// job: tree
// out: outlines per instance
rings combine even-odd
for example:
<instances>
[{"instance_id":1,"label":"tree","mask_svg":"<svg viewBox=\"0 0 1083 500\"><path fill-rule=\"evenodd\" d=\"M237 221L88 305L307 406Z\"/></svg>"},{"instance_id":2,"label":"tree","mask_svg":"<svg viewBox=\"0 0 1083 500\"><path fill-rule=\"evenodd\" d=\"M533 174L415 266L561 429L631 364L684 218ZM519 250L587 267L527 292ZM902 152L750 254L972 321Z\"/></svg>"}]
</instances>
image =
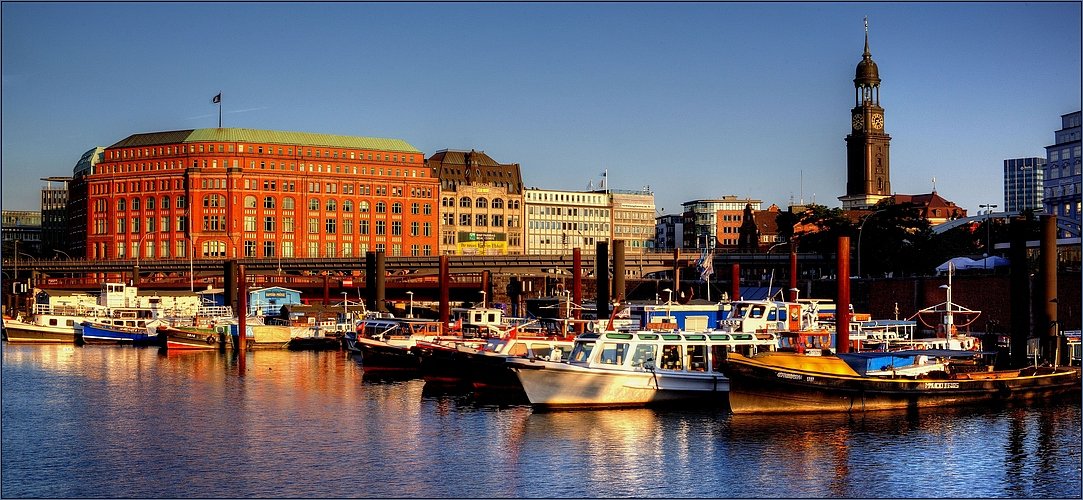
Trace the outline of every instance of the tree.
<instances>
[{"instance_id":1,"label":"tree","mask_svg":"<svg viewBox=\"0 0 1083 500\"><path fill-rule=\"evenodd\" d=\"M932 236L931 227L928 220L922 216L921 208L913 203L896 204L890 199L884 199L874 207L874 211L864 217L859 227L861 270L863 275L880 276L889 274L899 276L925 273L930 260L928 253ZM936 262L933 267L940 263Z\"/></svg>"}]
</instances>

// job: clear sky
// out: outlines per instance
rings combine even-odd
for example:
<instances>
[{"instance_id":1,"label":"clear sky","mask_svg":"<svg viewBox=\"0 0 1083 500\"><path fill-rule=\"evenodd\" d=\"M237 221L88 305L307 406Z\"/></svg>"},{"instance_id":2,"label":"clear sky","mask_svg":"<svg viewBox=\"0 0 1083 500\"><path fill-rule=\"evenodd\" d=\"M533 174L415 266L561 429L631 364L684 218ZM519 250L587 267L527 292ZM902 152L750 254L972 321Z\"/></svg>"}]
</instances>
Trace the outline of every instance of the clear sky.
<instances>
[{"instance_id":1,"label":"clear sky","mask_svg":"<svg viewBox=\"0 0 1083 500\"><path fill-rule=\"evenodd\" d=\"M864 49L863 17L869 17L870 49L882 76L881 99L891 140L892 189L908 195L936 191L974 213L983 203L1003 204L1003 159L1044 155L1063 114L1081 109L1081 3L417 3L4 3L2 10L2 207L8 209L39 210L40 177L69 174L83 151L117 142L134 133L217 127L217 108L210 99L222 91L225 126L404 139L428 155L440 149L478 149L502 163L519 163L527 187L581 190L607 170L612 189L652 189L660 213L678 213L682 202L738 194L785 206L792 200L836 206L845 189L845 137L850 131L854 71Z\"/></svg>"}]
</instances>

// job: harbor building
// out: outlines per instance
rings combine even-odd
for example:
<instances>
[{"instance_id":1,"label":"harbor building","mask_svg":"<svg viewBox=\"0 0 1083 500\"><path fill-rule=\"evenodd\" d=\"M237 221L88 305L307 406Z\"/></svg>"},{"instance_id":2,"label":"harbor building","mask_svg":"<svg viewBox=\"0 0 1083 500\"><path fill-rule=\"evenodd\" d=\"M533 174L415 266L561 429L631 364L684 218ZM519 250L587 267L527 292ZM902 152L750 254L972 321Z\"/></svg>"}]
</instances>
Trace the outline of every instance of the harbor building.
<instances>
[{"instance_id":1,"label":"harbor building","mask_svg":"<svg viewBox=\"0 0 1083 500\"><path fill-rule=\"evenodd\" d=\"M568 191L528 188L523 191L525 253L530 254L567 255L576 247L581 248L583 253L594 254L597 242L611 242L612 224L610 197L606 192L590 192Z\"/></svg>"},{"instance_id":2,"label":"harbor building","mask_svg":"<svg viewBox=\"0 0 1083 500\"><path fill-rule=\"evenodd\" d=\"M440 232L439 253L450 255L499 255L524 253L523 216L523 188L520 166L516 164L500 164L483 151L458 151L445 149L435 153L426 162L440 184Z\"/></svg>"},{"instance_id":3,"label":"harbor building","mask_svg":"<svg viewBox=\"0 0 1083 500\"><path fill-rule=\"evenodd\" d=\"M851 111L852 132L845 137L847 154L847 174L846 195L839 198L845 210L868 209L892 194L890 180L890 137L885 131L885 120L884 109L880 105L880 80L877 64L872 60L869 48L868 24L866 19L865 30L865 44L862 59L857 65L854 81L856 102Z\"/></svg>"},{"instance_id":4,"label":"harbor building","mask_svg":"<svg viewBox=\"0 0 1083 500\"><path fill-rule=\"evenodd\" d=\"M87 176L87 259L229 258L280 257L362 257L369 251L383 251L392 256L434 256L438 250L438 181L430 172L420 151L403 140L239 128L214 128L134 134L104 149L102 157Z\"/></svg>"},{"instance_id":5,"label":"harbor building","mask_svg":"<svg viewBox=\"0 0 1083 500\"><path fill-rule=\"evenodd\" d=\"M750 205L752 210L760 210L762 201L748 198L741 198L730 194L717 199L702 199L682 202L684 218L683 248L712 248L719 247L737 249L740 228L743 222L743 215L746 205Z\"/></svg>"},{"instance_id":6,"label":"harbor building","mask_svg":"<svg viewBox=\"0 0 1083 500\"><path fill-rule=\"evenodd\" d=\"M625 240L625 255L634 255L644 253L654 249L654 226L655 208L654 193L646 188L640 191L626 190L609 190L612 207L612 212L613 241Z\"/></svg>"},{"instance_id":7,"label":"harbor building","mask_svg":"<svg viewBox=\"0 0 1083 500\"><path fill-rule=\"evenodd\" d=\"M1004 210L1010 212L1033 210L1041 210L1043 205L1043 190L1044 170L1046 159L1038 157L1028 157L1004 160Z\"/></svg>"},{"instance_id":8,"label":"harbor building","mask_svg":"<svg viewBox=\"0 0 1083 500\"><path fill-rule=\"evenodd\" d=\"M104 147L95 147L83 153L73 169L73 173L68 185L67 218L68 233L67 251L71 258L86 258L86 238L88 233L87 224L88 218L87 207L88 193L87 176L93 172L93 168L104 158Z\"/></svg>"},{"instance_id":9,"label":"harbor building","mask_svg":"<svg viewBox=\"0 0 1083 500\"><path fill-rule=\"evenodd\" d=\"M655 225L655 248L666 251L682 248L684 247L684 219L683 214L665 214L657 217Z\"/></svg>"},{"instance_id":10,"label":"harbor building","mask_svg":"<svg viewBox=\"0 0 1083 500\"><path fill-rule=\"evenodd\" d=\"M40 256L42 227L41 222L41 213L37 211L11 210L2 210L0 217L0 238L2 242L3 254L8 255L13 255L17 252L26 256L35 257Z\"/></svg>"},{"instance_id":11,"label":"harbor building","mask_svg":"<svg viewBox=\"0 0 1083 500\"><path fill-rule=\"evenodd\" d=\"M44 258L61 257L69 256L67 242L70 238L69 224L67 207L69 194L69 184L73 178L61 176L52 176L39 179L45 183L41 190L41 254Z\"/></svg>"},{"instance_id":12,"label":"harbor building","mask_svg":"<svg viewBox=\"0 0 1083 500\"><path fill-rule=\"evenodd\" d=\"M1081 111L1061 115L1061 129L1055 131L1055 143L1045 147L1047 159L1045 164L1044 185L1044 211L1058 217L1058 238L1080 237L1081 213L1081 198L1083 194L1081 190L1081 137Z\"/></svg>"}]
</instances>

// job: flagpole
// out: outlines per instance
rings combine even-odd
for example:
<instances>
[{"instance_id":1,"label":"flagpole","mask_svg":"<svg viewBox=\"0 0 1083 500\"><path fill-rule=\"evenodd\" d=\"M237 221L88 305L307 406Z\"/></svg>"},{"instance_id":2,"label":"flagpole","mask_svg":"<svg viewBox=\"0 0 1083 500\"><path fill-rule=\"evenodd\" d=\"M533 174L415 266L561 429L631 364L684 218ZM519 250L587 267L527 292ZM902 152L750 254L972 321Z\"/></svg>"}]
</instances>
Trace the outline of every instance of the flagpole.
<instances>
[{"instance_id":1,"label":"flagpole","mask_svg":"<svg viewBox=\"0 0 1083 500\"><path fill-rule=\"evenodd\" d=\"M218 128L222 128L222 113L221 94L221 90L218 95L219 96L218 101L219 113Z\"/></svg>"}]
</instances>

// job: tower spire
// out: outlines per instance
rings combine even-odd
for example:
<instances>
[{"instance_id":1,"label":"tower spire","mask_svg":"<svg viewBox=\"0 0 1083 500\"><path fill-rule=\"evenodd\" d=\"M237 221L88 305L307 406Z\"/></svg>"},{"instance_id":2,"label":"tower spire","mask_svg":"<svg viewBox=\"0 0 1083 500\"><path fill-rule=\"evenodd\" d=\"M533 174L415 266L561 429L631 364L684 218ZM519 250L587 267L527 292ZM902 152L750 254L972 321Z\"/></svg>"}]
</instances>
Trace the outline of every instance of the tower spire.
<instances>
[{"instance_id":1,"label":"tower spire","mask_svg":"<svg viewBox=\"0 0 1083 500\"><path fill-rule=\"evenodd\" d=\"M868 35L868 19L865 15L864 21L865 37L864 56L872 56L869 50Z\"/></svg>"}]
</instances>

